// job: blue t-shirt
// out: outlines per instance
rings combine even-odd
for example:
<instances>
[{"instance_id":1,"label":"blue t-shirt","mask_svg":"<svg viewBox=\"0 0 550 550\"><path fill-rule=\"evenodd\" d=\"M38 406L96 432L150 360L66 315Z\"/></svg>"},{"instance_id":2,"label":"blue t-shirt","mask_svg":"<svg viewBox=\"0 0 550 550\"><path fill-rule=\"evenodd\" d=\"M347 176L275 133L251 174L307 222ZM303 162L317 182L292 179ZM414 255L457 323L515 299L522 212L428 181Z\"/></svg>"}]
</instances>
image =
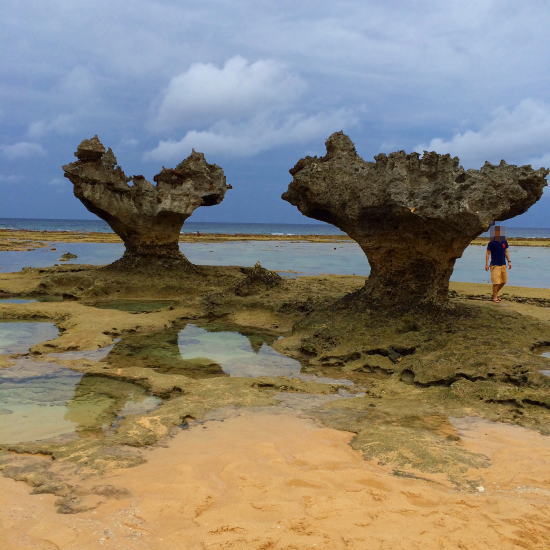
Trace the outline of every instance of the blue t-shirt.
<instances>
[{"instance_id":1,"label":"blue t-shirt","mask_svg":"<svg viewBox=\"0 0 550 550\"><path fill-rule=\"evenodd\" d=\"M506 261L505 252L508 247L508 242L504 239L502 240L491 240L488 244L487 248L491 254L491 261L490 265L501 266L506 265Z\"/></svg>"}]
</instances>

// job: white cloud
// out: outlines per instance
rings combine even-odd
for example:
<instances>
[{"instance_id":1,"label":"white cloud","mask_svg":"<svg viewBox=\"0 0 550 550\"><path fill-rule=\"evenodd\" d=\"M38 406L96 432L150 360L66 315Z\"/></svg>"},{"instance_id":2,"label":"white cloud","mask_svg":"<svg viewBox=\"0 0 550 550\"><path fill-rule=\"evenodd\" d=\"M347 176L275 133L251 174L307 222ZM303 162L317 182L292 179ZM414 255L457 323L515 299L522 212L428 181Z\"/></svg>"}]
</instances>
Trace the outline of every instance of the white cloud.
<instances>
[{"instance_id":1,"label":"white cloud","mask_svg":"<svg viewBox=\"0 0 550 550\"><path fill-rule=\"evenodd\" d=\"M74 116L67 114L61 114L50 120L41 120L33 122L29 125L27 134L32 138L39 138L51 133L62 134L68 134L73 133L75 129L74 124Z\"/></svg>"},{"instance_id":2,"label":"white cloud","mask_svg":"<svg viewBox=\"0 0 550 550\"><path fill-rule=\"evenodd\" d=\"M252 63L240 56L235 56L225 62L222 68L210 63L193 63L188 70L172 78L157 107L153 122L153 128L160 130L193 124L204 124L211 123L219 119L233 120L252 115L259 111L284 107L298 98L305 90L305 82L297 75L291 73L285 65L272 59L261 59Z\"/></svg>"},{"instance_id":3,"label":"white cloud","mask_svg":"<svg viewBox=\"0 0 550 550\"><path fill-rule=\"evenodd\" d=\"M222 121L203 131L191 130L180 140L161 140L156 148L146 154L146 158L151 160L166 161L180 160L188 155L193 147L207 154L222 154L236 156L250 156L281 145L306 143L320 137L324 137L335 131L353 126L357 123L357 118L353 111L345 109L328 112L322 112L312 115L292 113L279 120L272 118L270 114L257 116L241 124Z\"/></svg>"},{"instance_id":4,"label":"white cloud","mask_svg":"<svg viewBox=\"0 0 550 550\"><path fill-rule=\"evenodd\" d=\"M530 163L535 166L550 165L550 104L532 99L525 99L512 109L501 107L494 110L489 121L477 130L468 130L457 133L450 139L434 138L427 144L420 144L414 149L420 152L424 150L434 150L440 153L448 153L459 156L464 166L469 167L479 166L486 160L494 163L503 159L511 163Z\"/></svg>"},{"instance_id":5,"label":"white cloud","mask_svg":"<svg viewBox=\"0 0 550 550\"><path fill-rule=\"evenodd\" d=\"M32 142L21 141L13 144L0 146L0 150L4 156L10 160L14 160L36 156L43 156L47 153L40 144Z\"/></svg>"},{"instance_id":6,"label":"white cloud","mask_svg":"<svg viewBox=\"0 0 550 550\"><path fill-rule=\"evenodd\" d=\"M303 106L307 99L303 97L307 87L306 83L302 77L289 71L285 65L271 59L264 59L251 63L240 56L234 56L221 67L211 64L197 63L192 65L189 70L173 78L161 101L157 106L154 125L157 129L182 128L184 137L160 140L157 146L145 155L145 159L166 161L180 159L188 155L193 147L208 154L222 154L236 156L250 156L269 149L287 144L305 143L337 130L355 125L359 108L336 108L313 112L310 106Z\"/></svg>"},{"instance_id":7,"label":"white cloud","mask_svg":"<svg viewBox=\"0 0 550 550\"><path fill-rule=\"evenodd\" d=\"M131 148L135 147L139 144L139 140L135 138L127 137L125 137L121 139L120 144L121 147Z\"/></svg>"}]
</instances>

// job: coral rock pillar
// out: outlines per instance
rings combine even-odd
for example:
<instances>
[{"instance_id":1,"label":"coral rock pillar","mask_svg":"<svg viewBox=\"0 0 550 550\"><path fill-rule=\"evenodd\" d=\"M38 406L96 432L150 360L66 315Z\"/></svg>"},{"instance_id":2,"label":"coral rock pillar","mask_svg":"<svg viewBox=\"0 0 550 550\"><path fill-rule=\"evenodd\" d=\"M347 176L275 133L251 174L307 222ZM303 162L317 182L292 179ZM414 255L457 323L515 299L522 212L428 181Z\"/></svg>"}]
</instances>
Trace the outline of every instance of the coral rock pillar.
<instances>
[{"instance_id":1,"label":"coral rock pillar","mask_svg":"<svg viewBox=\"0 0 550 550\"><path fill-rule=\"evenodd\" d=\"M75 154L77 161L63 166L64 174L73 184L75 196L80 199L86 208L107 222L122 239L126 249L123 257L109 267L125 269L162 267L191 270L195 267L181 254L178 243L179 235L183 224L196 208L221 203L228 188L222 167L207 163L203 154L194 152L173 169L164 169L154 177L155 186L141 176L127 177L119 166L111 149L106 150L97 137L81 142Z\"/></svg>"},{"instance_id":2,"label":"coral rock pillar","mask_svg":"<svg viewBox=\"0 0 550 550\"><path fill-rule=\"evenodd\" d=\"M530 166L513 166L501 161L499 165L486 164L479 170L463 170L457 157L429 152L407 154L403 151L375 156L375 162L366 162L357 154L353 142L341 131L330 136L326 143L327 154L323 157L305 157L290 170L293 180L282 198L294 205L306 216L333 224L345 232L360 245L369 260L371 272L364 288L352 296L363 305L397 308L444 304L448 298L448 286L455 262L472 239L488 229L495 220L504 220L524 212L541 197L548 169L533 170Z\"/></svg>"}]
</instances>

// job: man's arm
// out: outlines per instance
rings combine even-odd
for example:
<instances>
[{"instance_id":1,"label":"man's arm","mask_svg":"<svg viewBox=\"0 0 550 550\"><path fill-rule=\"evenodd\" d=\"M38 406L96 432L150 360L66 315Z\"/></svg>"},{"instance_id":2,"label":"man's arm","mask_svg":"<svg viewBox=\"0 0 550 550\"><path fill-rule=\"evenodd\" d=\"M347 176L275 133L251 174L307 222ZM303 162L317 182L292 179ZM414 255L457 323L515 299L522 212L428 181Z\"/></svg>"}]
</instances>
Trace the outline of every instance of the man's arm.
<instances>
[{"instance_id":1,"label":"man's arm","mask_svg":"<svg viewBox=\"0 0 550 550\"><path fill-rule=\"evenodd\" d=\"M505 254L508 265L508 269L510 269L512 268L512 264L509 253L509 249L507 248L506 247Z\"/></svg>"},{"instance_id":2,"label":"man's arm","mask_svg":"<svg viewBox=\"0 0 550 550\"><path fill-rule=\"evenodd\" d=\"M490 251L488 247L486 251L485 264L485 270L488 271L489 269L489 265ZM506 249L506 253L508 252Z\"/></svg>"}]
</instances>

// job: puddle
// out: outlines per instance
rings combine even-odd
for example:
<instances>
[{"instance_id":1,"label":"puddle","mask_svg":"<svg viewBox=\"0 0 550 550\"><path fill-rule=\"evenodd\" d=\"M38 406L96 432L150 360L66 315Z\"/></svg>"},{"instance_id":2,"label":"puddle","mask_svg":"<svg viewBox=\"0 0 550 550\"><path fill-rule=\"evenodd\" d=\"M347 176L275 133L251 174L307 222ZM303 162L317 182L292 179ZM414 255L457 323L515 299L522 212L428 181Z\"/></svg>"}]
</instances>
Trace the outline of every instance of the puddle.
<instances>
[{"instance_id":1,"label":"puddle","mask_svg":"<svg viewBox=\"0 0 550 550\"><path fill-rule=\"evenodd\" d=\"M52 359L73 360L84 359L96 361L100 361L106 358L112 350L116 343L121 340L117 338L112 345L106 346L93 350L69 351L58 353L49 353L47 358Z\"/></svg>"},{"instance_id":2,"label":"puddle","mask_svg":"<svg viewBox=\"0 0 550 550\"><path fill-rule=\"evenodd\" d=\"M53 339L58 336L58 330L55 324L49 322L11 321L0 321L0 354L20 354L28 352L29 348L41 342Z\"/></svg>"},{"instance_id":3,"label":"puddle","mask_svg":"<svg viewBox=\"0 0 550 550\"><path fill-rule=\"evenodd\" d=\"M10 444L34 441L75 433L86 435L98 434L116 424L121 418L130 414L145 413L157 407L161 400L147 394L143 388L134 384L99 376L78 373L52 362L41 362L26 358L18 358L13 366L0 370L0 444Z\"/></svg>"},{"instance_id":4,"label":"puddle","mask_svg":"<svg viewBox=\"0 0 550 550\"><path fill-rule=\"evenodd\" d=\"M41 302L56 302L63 301L63 297L59 296L43 296L37 297L17 296L19 297L0 298L0 303L14 303L19 304Z\"/></svg>"},{"instance_id":5,"label":"puddle","mask_svg":"<svg viewBox=\"0 0 550 550\"><path fill-rule=\"evenodd\" d=\"M272 334L243 329L235 330L235 326L221 323L196 324L190 323L183 325L175 325L164 330L145 334L131 334L123 336L112 348L102 360L117 368L139 367L152 368L163 374L178 374L194 378L203 378L219 376L248 377L296 377L307 381L352 386L353 382L346 379L336 379L301 373L301 363L297 360L282 354L273 349L272 344L279 337ZM95 352L74 352L74 354L99 353L99 349Z\"/></svg>"},{"instance_id":6,"label":"puddle","mask_svg":"<svg viewBox=\"0 0 550 550\"><path fill-rule=\"evenodd\" d=\"M275 351L270 345L277 337L273 335L254 332L244 333L229 329L222 325L205 325L188 324L171 327L157 332L145 334L132 334L123 336L103 360L116 367L130 367L137 366L154 369L165 374L179 374L193 378L203 378L215 376L233 376L248 377L271 376L296 376L300 371L300 363Z\"/></svg>"},{"instance_id":7,"label":"puddle","mask_svg":"<svg viewBox=\"0 0 550 550\"><path fill-rule=\"evenodd\" d=\"M160 399L148 395L144 389L134 384L99 376L82 374L51 361L45 362L28 357L17 357L10 366L0 370L0 444L11 444L46 439L66 434L101 431L108 428L122 417L130 414L143 413L153 409L160 403ZM58 329L53 323L39 322L15 321L11 322L0 322L0 354L24 354L35 344L58 336ZM102 358L110 349L103 348L94 352L72 352L54 355L68 360L99 353Z\"/></svg>"},{"instance_id":8,"label":"puddle","mask_svg":"<svg viewBox=\"0 0 550 550\"><path fill-rule=\"evenodd\" d=\"M550 360L550 346L544 345L546 346L541 346L537 348L536 353ZM549 369L545 369L539 370L540 373L545 376L550 376L550 367Z\"/></svg>"},{"instance_id":9,"label":"puddle","mask_svg":"<svg viewBox=\"0 0 550 550\"><path fill-rule=\"evenodd\" d=\"M166 308L175 304L175 301L171 300L111 300L109 301L100 301L88 304L96 308L105 309L111 309L134 313L145 313L154 312Z\"/></svg>"},{"instance_id":10,"label":"puddle","mask_svg":"<svg viewBox=\"0 0 550 550\"><path fill-rule=\"evenodd\" d=\"M189 323L178 335L178 344L180 355L184 360L212 362L219 365L222 371L229 376L242 377L283 376L297 376L302 368L300 362L277 352L264 341L248 337L240 332L232 331L214 331Z\"/></svg>"}]
</instances>

